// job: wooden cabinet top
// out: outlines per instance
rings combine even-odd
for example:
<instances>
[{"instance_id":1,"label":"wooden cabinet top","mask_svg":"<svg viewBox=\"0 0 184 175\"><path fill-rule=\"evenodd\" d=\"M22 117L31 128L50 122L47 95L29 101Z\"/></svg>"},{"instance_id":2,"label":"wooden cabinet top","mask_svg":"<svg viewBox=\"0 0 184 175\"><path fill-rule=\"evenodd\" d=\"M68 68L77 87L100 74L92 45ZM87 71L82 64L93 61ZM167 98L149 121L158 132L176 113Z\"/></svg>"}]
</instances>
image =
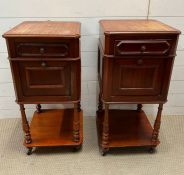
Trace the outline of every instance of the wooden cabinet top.
<instances>
[{"instance_id":1,"label":"wooden cabinet top","mask_svg":"<svg viewBox=\"0 0 184 175\"><path fill-rule=\"evenodd\" d=\"M68 38L72 37L79 38L80 36L80 23L78 22L69 22L43 21L26 21L24 22L23 22L4 34L3 37L7 38L10 37L64 37Z\"/></svg>"},{"instance_id":2,"label":"wooden cabinet top","mask_svg":"<svg viewBox=\"0 0 184 175\"><path fill-rule=\"evenodd\" d=\"M104 33L105 34L109 34L126 33L136 33L134 32L141 33L178 33L179 35L180 31L174 28L160 22L155 20L102 20L101 19L100 24Z\"/></svg>"}]
</instances>

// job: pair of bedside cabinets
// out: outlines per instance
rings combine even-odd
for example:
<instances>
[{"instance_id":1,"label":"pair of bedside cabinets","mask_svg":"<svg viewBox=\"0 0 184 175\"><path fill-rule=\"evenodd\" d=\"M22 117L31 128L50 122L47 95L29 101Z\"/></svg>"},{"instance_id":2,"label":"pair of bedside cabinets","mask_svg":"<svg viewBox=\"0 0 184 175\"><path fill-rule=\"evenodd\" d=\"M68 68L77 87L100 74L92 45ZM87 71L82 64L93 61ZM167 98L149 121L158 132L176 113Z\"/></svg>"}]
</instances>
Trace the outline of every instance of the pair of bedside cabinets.
<instances>
[{"instance_id":1,"label":"pair of bedside cabinets","mask_svg":"<svg viewBox=\"0 0 184 175\"><path fill-rule=\"evenodd\" d=\"M100 23L100 35L98 51L98 76L100 89L98 110L96 119L99 144L102 156L111 148L116 147L148 147L152 152L159 143L158 137L161 120L161 115L163 104L167 101L167 97L174 59L176 54L176 48L180 31L154 20L102 20ZM81 148L83 139L83 114L80 106L81 76L80 37L80 23L76 22L58 22L47 21L43 22L24 22L2 35L6 40L16 96L16 102L19 104L22 118L22 125L25 136L24 144L28 149L28 154L32 154L32 147L57 146L69 146L77 150ZM153 128L150 124L142 108L142 104L159 104L157 116ZM59 104L62 103L70 103L74 105L72 109L42 109L41 104ZM25 111L24 104L36 104L36 110L29 126ZM137 104L137 110L120 110L110 109L109 105L118 104Z\"/></svg>"}]
</instances>

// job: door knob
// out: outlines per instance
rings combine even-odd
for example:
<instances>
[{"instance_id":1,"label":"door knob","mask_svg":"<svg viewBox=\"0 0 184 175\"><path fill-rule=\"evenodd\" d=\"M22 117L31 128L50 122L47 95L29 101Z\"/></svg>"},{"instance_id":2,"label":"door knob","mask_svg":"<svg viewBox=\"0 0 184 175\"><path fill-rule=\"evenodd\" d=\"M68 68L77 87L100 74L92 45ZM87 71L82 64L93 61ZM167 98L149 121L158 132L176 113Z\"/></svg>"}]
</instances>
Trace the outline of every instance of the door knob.
<instances>
[{"instance_id":1,"label":"door knob","mask_svg":"<svg viewBox=\"0 0 184 175\"><path fill-rule=\"evenodd\" d=\"M146 50L146 46L144 45L142 45L141 48L141 52L144 52Z\"/></svg>"},{"instance_id":2,"label":"door knob","mask_svg":"<svg viewBox=\"0 0 184 175\"><path fill-rule=\"evenodd\" d=\"M46 67L46 63L44 62L42 62L41 65L42 67Z\"/></svg>"},{"instance_id":3,"label":"door knob","mask_svg":"<svg viewBox=\"0 0 184 175\"><path fill-rule=\"evenodd\" d=\"M44 48L40 48L40 53L43 54L45 53L45 49Z\"/></svg>"}]
</instances>

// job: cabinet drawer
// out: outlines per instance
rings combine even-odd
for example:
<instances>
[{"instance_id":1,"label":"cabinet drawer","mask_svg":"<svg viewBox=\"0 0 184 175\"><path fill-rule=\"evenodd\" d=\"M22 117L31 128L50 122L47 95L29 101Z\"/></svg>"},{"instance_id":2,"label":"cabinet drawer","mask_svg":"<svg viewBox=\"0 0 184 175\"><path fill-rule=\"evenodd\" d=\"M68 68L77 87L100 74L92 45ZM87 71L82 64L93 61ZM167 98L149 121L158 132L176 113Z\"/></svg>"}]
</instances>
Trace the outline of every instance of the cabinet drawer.
<instances>
[{"instance_id":1,"label":"cabinet drawer","mask_svg":"<svg viewBox=\"0 0 184 175\"><path fill-rule=\"evenodd\" d=\"M10 38L8 41L9 47L10 58L37 58L53 58L75 58L79 57L79 48L80 42L78 38L74 39L56 38L18 38L14 39Z\"/></svg>"},{"instance_id":2,"label":"cabinet drawer","mask_svg":"<svg viewBox=\"0 0 184 175\"><path fill-rule=\"evenodd\" d=\"M16 52L18 57L65 57L69 56L69 44L63 43L35 43L24 42L20 43L17 43L16 48Z\"/></svg>"},{"instance_id":3,"label":"cabinet drawer","mask_svg":"<svg viewBox=\"0 0 184 175\"><path fill-rule=\"evenodd\" d=\"M170 47L170 43L166 40L116 40L114 49L115 55L119 56L124 55L166 55L169 53Z\"/></svg>"}]
</instances>

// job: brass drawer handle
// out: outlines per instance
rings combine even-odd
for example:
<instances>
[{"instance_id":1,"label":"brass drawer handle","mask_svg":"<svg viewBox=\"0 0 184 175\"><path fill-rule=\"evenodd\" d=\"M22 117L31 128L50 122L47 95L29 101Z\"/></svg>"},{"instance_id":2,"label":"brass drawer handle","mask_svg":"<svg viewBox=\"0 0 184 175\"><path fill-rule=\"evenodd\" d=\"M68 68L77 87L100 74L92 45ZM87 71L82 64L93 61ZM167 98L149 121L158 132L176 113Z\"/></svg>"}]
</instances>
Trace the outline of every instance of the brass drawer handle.
<instances>
[{"instance_id":1,"label":"brass drawer handle","mask_svg":"<svg viewBox=\"0 0 184 175\"><path fill-rule=\"evenodd\" d=\"M42 62L41 65L42 67L46 67L47 66L45 62Z\"/></svg>"},{"instance_id":2,"label":"brass drawer handle","mask_svg":"<svg viewBox=\"0 0 184 175\"><path fill-rule=\"evenodd\" d=\"M142 59L138 59L137 62L138 65L142 65L143 64L143 60Z\"/></svg>"},{"instance_id":3,"label":"brass drawer handle","mask_svg":"<svg viewBox=\"0 0 184 175\"><path fill-rule=\"evenodd\" d=\"M45 49L44 48L40 48L40 53L43 54L45 53Z\"/></svg>"}]
</instances>

